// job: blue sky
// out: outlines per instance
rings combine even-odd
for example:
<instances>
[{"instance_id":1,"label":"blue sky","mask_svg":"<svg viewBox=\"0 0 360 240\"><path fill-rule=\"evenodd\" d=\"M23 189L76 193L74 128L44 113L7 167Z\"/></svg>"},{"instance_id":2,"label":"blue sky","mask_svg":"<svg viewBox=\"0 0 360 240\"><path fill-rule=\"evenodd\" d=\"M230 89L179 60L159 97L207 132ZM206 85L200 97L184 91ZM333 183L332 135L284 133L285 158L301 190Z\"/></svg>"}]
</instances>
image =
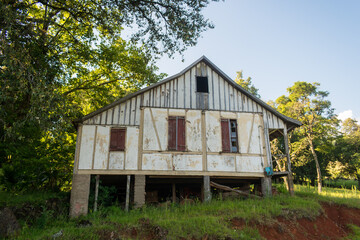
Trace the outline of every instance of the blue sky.
<instances>
[{"instance_id":1,"label":"blue sky","mask_svg":"<svg viewBox=\"0 0 360 240\"><path fill-rule=\"evenodd\" d=\"M320 0L315 1L307 0L296 1L274 0L230 0L223 2L212 2L202 13L215 24L215 28L204 33L196 46L188 49L184 54L185 62L181 61L181 56L170 59L166 56L160 59L157 64L161 71L171 75L176 74L203 55L207 57L228 75L234 79L237 71L242 70L245 77L252 77L254 85L258 88L262 99L266 101L273 100L286 93L286 89L297 81L317 82L321 84L320 89L330 92L329 98L336 113L360 119L360 80L359 76L360 68L360 1Z\"/></svg>"}]
</instances>

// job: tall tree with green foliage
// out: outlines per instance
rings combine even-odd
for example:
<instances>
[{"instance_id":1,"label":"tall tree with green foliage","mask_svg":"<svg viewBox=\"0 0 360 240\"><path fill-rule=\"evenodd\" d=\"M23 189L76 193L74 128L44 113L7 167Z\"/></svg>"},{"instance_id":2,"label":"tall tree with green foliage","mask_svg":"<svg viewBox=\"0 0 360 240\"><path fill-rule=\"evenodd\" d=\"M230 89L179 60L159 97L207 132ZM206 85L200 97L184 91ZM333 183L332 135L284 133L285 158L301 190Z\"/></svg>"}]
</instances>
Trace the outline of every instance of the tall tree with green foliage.
<instances>
[{"instance_id":1,"label":"tall tree with green foliage","mask_svg":"<svg viewBox=\"0 0 360 240\"><path fill-rule=\"evenodd\" d=\"M294 130L292 137L297 139L292 145L292 156L297 156L293 159L295 167L299 162L303 162L300 164L307 164L309 156L311 156L315 163L318 186L318 192L322 192L322 181L321 164L319 161L319 146L321 146L323 142L336 135L337 120L332 112L334 111L329 100L327 100L328 92L319 90L320 83L295 82L294 85L288 88L288 96L283 95L276 100L277 108L281 113L298 120L302 122L302 126Z\"/></svg>"},{"instance_id":2,"label":"tall tree with green foliage","mask_svg":"<svg viewBox=\"0 0 360 240\"><path fill-rule=\"evenodd\" d=\"M157 69L153 60L161 54L172 55L177 52L182 53L187 47L194 46L202 32L213 27L202 15L201 10L209 4L209 0L187 0L179 2L174 0L147 1L143 0L111 1L100 0L96 1L30 0L19 1L13 0L4 0L0 6L0 162L4 173L1 179L8 189L19 191L28 188L59 188L70 179L76 133L72 125L71 121L116 99L159 80L164 76L156 73ZM121 37L125 27L131 34L128 42Z\"/></svg>"},{"instance_id":3,"label":"tall tree with green foliage","mask_svg":"<svg viewBox=\"0 0 360 240\"><path fill-rule=\"evenodd\" d=\"M337 177L349 178L353 178L357 179L360 187L360 126L355 119L349 118L343 121L342 126L340 133L337 137L332 143L332 147L329 155L332 161L328 163L327 169L330 173L332 177L339 178Z\"/></svg>"},{"instance_id":4,"label":"tall tree with green foliage","mask_svg":"<svg viewBox=\"0 0 360 240\"><path fill-rule=\"evenodd\" d=\"M258 94L259 89L256 88L252 83L252 79L253 78L249 77L245 79L244 79L243 75L243 71L241 70L242 71L237 71L237 75L234 81L242 87L253 95L259 98L260 98L259 92Z\"/></svg>"}]
</instances>

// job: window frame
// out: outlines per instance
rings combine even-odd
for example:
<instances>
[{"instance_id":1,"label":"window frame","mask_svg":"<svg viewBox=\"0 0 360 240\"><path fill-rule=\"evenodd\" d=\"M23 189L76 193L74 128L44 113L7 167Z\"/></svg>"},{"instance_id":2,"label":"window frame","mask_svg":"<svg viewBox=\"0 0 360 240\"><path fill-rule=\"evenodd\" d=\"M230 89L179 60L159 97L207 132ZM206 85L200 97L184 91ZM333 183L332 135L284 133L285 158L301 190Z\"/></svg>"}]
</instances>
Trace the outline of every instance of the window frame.
<instances>
[{"instance_id":1,"label":"window frame","mask_svg":"<svg viewBox=\"0 0 360 240\"><path fill-rule=\"evenodd\" d=\"M182 151L182 152L186 151L186 125L185 116L168 116L168 151ZM178 131L182 128L184 128L183 129L182 133ZM175 120L175 127L173 126L174 122L170 122ZM183 123L180 123L179 125L179 121ZM171 128L175 128L176 129L171 129ZM175 143L173 142L171 141L175 141Z\"/></svg>"},{"instance_id":2,"label":"window frame","mask_svg":"<svg viewBox=\"0 0 360 240\"><path fill-rule=\"evenodd\" d=\"M239 146L238 127L237 120L235 119L221 119L221 138L222 148L222 152L231 153L239 153ZM235 131L233 132L232 129L232 123L236 124L235 125ZM234 146L232 144L234 141L236 145L236 151L232 149ZM235 135L234 137L232 133L236 134Z\"/></svg>"},{"instance_id":3,"label":"window frame","mask_svg":"<svg viewBox=\"0 0 360 240\"><path fill-rule=\"evenodd\" d=\"M199 93L209 93L209 84L208 77L206 76L196 76L196 92ZM204 81L205 80L206 78L206 91L199 91L199 87L200 89L199 84L200 86L199 81L203 80L201 81Z\"/></svg>"},{"instance_id":4,"label":"window frame","mask_svg":"<svg viewBox=\"0 0 360 240\"><path fill-rule=\"evenodd\" d=\"M122 152L126 151L126 128L111 128L110 133L109 151L122 151ZM114 135L115 133L120 135L119 137L118 135L117 141L120 141L118 142L117 143L115 147L113 143L112 145L114 139ZM123 133L121 136L121 132Z\"/></svg>"}]
</instances>

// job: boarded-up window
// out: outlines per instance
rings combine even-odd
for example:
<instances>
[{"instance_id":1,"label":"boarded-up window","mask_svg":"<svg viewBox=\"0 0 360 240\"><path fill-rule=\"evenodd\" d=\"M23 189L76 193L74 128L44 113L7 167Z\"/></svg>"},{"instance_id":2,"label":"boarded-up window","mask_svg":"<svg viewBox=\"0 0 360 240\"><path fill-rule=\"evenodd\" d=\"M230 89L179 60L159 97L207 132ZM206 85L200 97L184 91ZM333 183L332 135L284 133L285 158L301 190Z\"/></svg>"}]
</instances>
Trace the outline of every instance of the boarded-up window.
<instances>
[{"instance_id":1,"label":"boarded-up window","mask_svg":"<svg viewBox=\"0 0 360 240\"><path fill-rule=\"evenodd\" d=\"M197 92L201 92L208 93L208 79L207 77L203 77L197 76L196 79Z\"/></svg>"},{"instance_id":2,"label":"boarded-up window","mask_svg":"<svg viewBox=\"0 0 360 240\"><path fill-rule=\"evenodd\" d=\"M125 149L125 139L126 129L117 129L113 128L112 130L111 128L110 143L110 151L124 151Z\"/></svg>"},{"instance_id":3,"label":"boarded-up window","mask_svg":"<svg viewBox=\"0 0 360 240\"><path fill-rule=\"evenodd\" d=\"M168 150L185 151L185 118L180 116L169 116L168 121Z\"/></svg>"},{"instance_id":4,"label":"boarded-up window","mask_svg":"<svg viewBox=\"0 0 360 240\"><path fill-rule=\"evenodd\" d=\"M223 152L238 152L238 147L237 128L237 124L236 120L228 119L223 119L221 120L222 140L222 148Z\"/></svg>"}]
</instances>

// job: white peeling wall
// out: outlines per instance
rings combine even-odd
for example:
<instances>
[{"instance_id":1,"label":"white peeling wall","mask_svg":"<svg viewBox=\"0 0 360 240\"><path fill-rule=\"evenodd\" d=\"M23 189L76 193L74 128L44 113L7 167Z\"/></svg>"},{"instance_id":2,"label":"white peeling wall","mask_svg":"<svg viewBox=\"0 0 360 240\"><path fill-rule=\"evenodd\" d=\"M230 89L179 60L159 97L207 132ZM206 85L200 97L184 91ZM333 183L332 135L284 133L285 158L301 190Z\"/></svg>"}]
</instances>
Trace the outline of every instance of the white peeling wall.
<instances>
[{"instance_id":1,"label":"white peeling wall","mask_svg":"<svg viewBox=\"0 0 360 240\"><path fill-rule=\"evenodd\" d=\"M82 125L82 134L80 140L80 148L78 168L80 170L137 170L138 154L138 143L139 131L138 127L126 127L126 136L125 151L109 151L110 145L110 134L111 126L91 125Z\"/></svg>"}]
</instances>

